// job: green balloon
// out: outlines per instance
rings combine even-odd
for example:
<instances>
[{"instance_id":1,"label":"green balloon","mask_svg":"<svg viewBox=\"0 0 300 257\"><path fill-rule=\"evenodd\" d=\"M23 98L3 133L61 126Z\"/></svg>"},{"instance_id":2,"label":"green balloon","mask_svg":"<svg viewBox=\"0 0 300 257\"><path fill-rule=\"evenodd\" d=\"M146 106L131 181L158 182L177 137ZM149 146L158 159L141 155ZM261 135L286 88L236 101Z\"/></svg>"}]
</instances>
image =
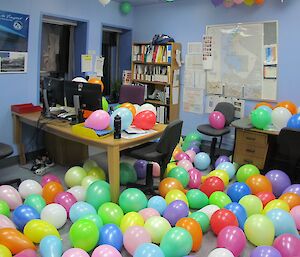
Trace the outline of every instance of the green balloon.
<instances>
[{"instance_id":1,"label":"green balloon","mask_svg":"<svg viewBox=\"0 0 300 257\"><path fill-rule=\"evenodd\" d=\"M197 131L193 132L192 132L188 134L187 134L182 145L183 152L184 151L188 150L187 149L193 141L196 141L200 143L202 139L202 135Z\"/></svg>"},{"instance_id":2,"label":"green balloon","mask_svg":"<svg viewBox=\"0 0 300 257\"><path fill-rule=\"evenodd\" d=\"M263 209L263 205L261 201L257 196L253 195L246 195L240 199L239 204L243 206L245 208L247 215L247 217L249 217L255 214L259 214L261 213Z\"/></svg>"},{"instance_id":3,"label":"green balloon","mask_svg":"<svg viewBox=\"0 0 300 257\"><path fill-rule=\"evenodd\" d=\"M46 203L44 199L41 195L37 194L31 194L25 199L24 204L32 207L38 211L40 214L42 210L46 205Z\"/></svg>"},{"instance_id":4,"label":"green balloon","mask_svg":"<svg viewBox=\"0 0 300 257\"><path fill-rule=\"evenodd\" d=\"M209 201L207 195L202 192L198 189L192 189L188 191L186 195L188 200L189 206L192 209L200 209L205 206L209 204Z\"/></svg>"},{"instance_id":5,"label":"green balloon","mask_svg":"<svg viewBox=\"0 0 300 257\"><path fill-rule=\"evenodd\" d=\"M98 210L98 214L101 218L104 224L114 224L118 226L120 226L121 221L124 215L123 210L117 204L109 202L110 203L104 203Z\"/></svg>"},{"instance_id":6,"label":"green balloon","mask_svg":"<svg viewBox=\"0 0 300 257\"><path fill-rule=\"evenodd\" d=\"M93 182L88 188L86 192L86 199L85 201L90 204L97 210L103 204L107 202L110 202L111 200L110 190L102 183L101 183L100 180Z\"/></svg>"},{"instance_id":7,"label":"green balloon","mask_svg":"<svg viewBox=\"0 0 300 257\"><path fill-rule=\"evenodd\" d=\"M200 225L203 233L207 232L209 228L210 224L210 220L208 216L204 213L199 211L192 213L188 216L191 218L192 218L197 221Z\"/></svg>"},{"instance_id":8,"label":"green balloon","mask_svg":"<svg viewBox=\"0 0 300 257\"><path fill-rule=\"evenodd\" d=\"M136 172L131 164L123 162L124 163L120 163L120 181L121 185L127 185L129 183L135 183L137 180L137 176Z\"/></svg>"},{"instance_id":9,"label":"green balloon","mask_svg":"<svg viewBox=\"0 0 300 257\"><path fill-rule=\"evenodd\" d=\"M181 257L189 254L192 248L193 241L192 240L191 234L186 230L180 227L174 227L169 230L163 237L161 242L160 247L166 257Z\"/></svg>"},{"instance_id":10,"label":"green balloon","mask_svg":"<svg viewBox=\"0 0 300 257\"><path fill-rule=\"evenodd\" d=\"M245 183L248 178L253 175L260 174L260 173L259 169L255 166L251 164L246 164L242 166L238 169L238 170L236 174L236 178L238 182L243 182Z\"/></svg>"},{"instance_id":11,"label":"green balloon","mask_svg":"<svg viewBox=\"0 0 300 257\"><path fill-rule=\"evenodd\" d=\"M132 6L129 2L125 1L121 3L120 7L121 13L125 14L126 15L130 13L132 9Z\"/></svg>"},{"instance_id":12,"label":"green balloon","mask_svg":"<svg viewBox=\"0 0 300 257\"><path fill-rule=\"evenodd\" d=\"M250 116L252 125L256 128L261 129L266 129L267 127L271 122L271 114L267 111L263 109L258 108L251 112Z\"/></svg>"},{"instance_id":13,"label":"green balloon","mask_svg":"<svg viewBox=\"0 0 300 257\"><path fill-rule=\"evenodd\" d=\"M72 246L76 248L80 248L88 252L92 250L97 244L99 237L99 231L96 225L93 221L86 219L78 219L71 227L69 233L69 238Z\"/></svg>"},{"instance_id":14,"label":"green balloon","mask_svg":"<svg viewBox=\"0 0 300 257\"><path fill-rule=\"evenodd\" d=\"M145 195L141 190L134 188L131 188L124 190L121 194L119 198L119 204L122 209L125 212L123 213L133 212L137 212L147 207L148 200L147 199Z\"/></svg>"},{"instance_id":15,"label":"green balloon","mask_svg":"<svg viewBox=\"0 0 300 257\"><path fill-rule=\"evenodd\" d=\"M88 159L90 160L86 160L83 165L83 169L87 172L89 172L92 168L97 167L98 167L98 165L94 160Z\"/></svg>"},{"instance_id":16,"label":"green balloon","mask_svg":"<svg viewBox=\"0 0 300 257\"><path fill-rule=\"evenodd\" d=\"M90 214L84 215L85 216L79 218L79 220L82 219L86 219L91 221L94 222L98 229L99 230L102 226L103 228L103 222L101 218L101 216L100 218L97 214L93 213L94 214Z\"/></svg>"},{"instance_id":17,"label":"green balloon","mask_svg":"<svg viewBox=\"0 0 300 257\"><path fill-rule=\"evenodd\" d=\"M10 215L10 208L8 204L6 204L8 203L2 200L0 200L0 214L7 216L9 219Z\"/></svg>"},{"instance_id":18,"label":"green balloon","mask_svg":"<svg viewBox=\"0 0 300 257\"><path fill-rule=\"evenodd\" d=\"M108 111L109 107L108 103L105 97L102 97L102 108L104 111Z\"/></svg>"},{"instance_id":19,"label":"green balloon","mask_svg":"<svg viewBox=\"0 0 300 257\"><path fill-rule=\"evenodd\" d=\"M189 174L183 167L177 166L170 170L170 171L167 176L167 177L171 177L176 179L179 180L184 188L188 185L190 177L189 178Z\"/></svg>"},{"instance_id":20,"label":"green balloon","mask_svg":"<svg viewBox=\"0 0 300 257\"><path fill-rule=\"evenodd\" d=\"M78 166L75 166L71 168L65 173L65 177L64 177L66 185L70 188L77 185L81 185L81 182L86 175L87 177L87 173L82 167Z\"/></svg>"},{"instance_id":21,"label":"green balloon","mask_svg":"<svg viewBox=\"0 0 300 257\"><path fill-rule=\"evenodd\" d=\"M216 191L211 194L209 198L209 204L216 205L220 208L223 208L228 204L232 202L229 196L223 192L219 191Z\"/></svg>"}]
</instances>

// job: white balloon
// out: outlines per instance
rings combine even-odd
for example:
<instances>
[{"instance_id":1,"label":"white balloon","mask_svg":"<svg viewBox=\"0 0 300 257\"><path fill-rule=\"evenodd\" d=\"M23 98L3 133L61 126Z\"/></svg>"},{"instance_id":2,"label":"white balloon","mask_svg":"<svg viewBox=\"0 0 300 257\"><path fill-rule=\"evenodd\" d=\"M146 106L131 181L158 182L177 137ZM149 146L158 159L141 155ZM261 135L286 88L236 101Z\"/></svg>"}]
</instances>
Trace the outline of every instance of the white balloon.
<instances>
[{"instance_id":1,"label":"white balloon","mask_svg":"<svg viewBox=\"0 0 300 257\"><path fill-rule=\"evenodd\" d=\"M140 106L141 105L136 104L132 105L135 107L136 113L138 113Z\"/></svg>"},{"instance_id":2,"label":"white balloon","mask_svg":"<svg viewBox=\"0 0 300 257\"><path fill-rule=\"evenodd\" d=\"M16 229L16 227L14 223L9 218L4 215L0 214L0 229L5 228L11 228Z\"/></svg>"},{"instance_id":3,"label":"white balloon","mask_svg":"<svg viewBox=\"0 0 300 257\"><path fill-rule=\"evenodd\" d=\"M289 119L290 119L292 115L289 110L283 107L278 107L274 109L273 110L271 114L273 124L277 130L281 130L283 128L287 126L287 123Z\"/></svg>"},{"instance_id":4,"label":"white balloon","mask_svg":"<svg viewBox=\"0 0 300 257\"><path fill-rule=\"evenodd\" d=\"M142 105L141 105L137 113L141 113L140 112L148 110L151 111L156 115L156 109L152 104L146 103Z\"/></svg>"},{"instance_id":5,"label":"white balloon","mask_svg":"<svg viewBox=\"0 0 300 257\"><path fill-rule=\"evenodd\" d=\"M33 180L28 179L28 180L23 181L19 186L18 190L20 195L24 199L31 194L37 194L41 195L42 193L42 186L37 182Z\"/></svg>"},{"instance_id":6,"label":"white balloon","mask_svg":"<svg viewBox=\"0 0 300 257\"><path fill-rule=\"evenodd\" d=\"M227 249L225 248L217 248L213 250L213 251L209 253L208 257L234 257L233 253Z\"/></svg>"},{"instance_id":7,"label":"white balloon","mask_svg":"<svg viewBox=\"0 0 300 257\"><path fill-rule=\"evenodd\" d=\"M67 219L67 213L64 207L61 205L54 203L53 203L46 206L42 209L40 217L41 217L41 220L44 220L48 222L54 226L58 229L60 228L66 223Z\"/></svg>"},{"instance_id":8,"label":"white balloon","mask_svg":"<svg viewBox=\"0 0 300 257\"><path fill-rule=\"evenodd\" d=\"M110 4L110 0L99 0L100 3L104 6L108 4L109 2Z\"/></svg>"},{"instance_id":9,"label":"white balloon","mask_svg":"<svg viewBox=\"0 0 300 257\"><path fill-rule=\"evenodd\" d=\"M75 77L72 81L76 82L87 83L88 82L85 78L79 77Z\"/></svg>"},{"instance_id":10,"label":"white balloon","mask_svg":"<svg viewBox=\"0 0 300 257\"><path fill-rule=\"evenodd\" d=\"M297 113L300 113L300 105L297 110Z\"/></svg>"},{"instance_id":11,"label":"white balloon","mask_svg":"<svg viewBox=\"0 0 300 257\"><path fill-rule=\"evenodd\" d=\"M82 186L75 186L71 188L66 191L69 192L74 195L74 196L77 200L78 201L85 201L86 193L86 188L85 188Z\"/></svg>"},{"instance_id":12,"label":"white balloon","mask_svg":"<svg viewBox=\"0 0 300 257\"><path fill-rule=\"evenodd\" d=\"M217 205L216 205L210 204L212 205L208 205L199 210L199 212L202 212L206 214L209 218L210 220L211 218L211 217L216 211L220 209Z\"/></svg>"}]
</instances>

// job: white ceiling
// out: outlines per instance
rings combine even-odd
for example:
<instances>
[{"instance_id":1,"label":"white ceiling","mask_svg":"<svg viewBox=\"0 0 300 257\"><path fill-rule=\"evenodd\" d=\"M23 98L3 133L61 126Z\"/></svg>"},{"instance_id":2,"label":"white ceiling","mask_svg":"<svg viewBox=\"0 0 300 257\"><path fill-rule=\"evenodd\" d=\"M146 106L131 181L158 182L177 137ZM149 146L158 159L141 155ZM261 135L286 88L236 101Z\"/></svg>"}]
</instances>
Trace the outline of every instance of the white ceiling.
<instances>
[{"instance_id":1,"label":"white ceiling","mask_svg":"<svg viewBox=\"0 0 300 257\"><path fill-rule=\"evenodd\" d=\"M145 5L154 4L163 3L167 1L165 0L126 0L129 2L134 6L138 6ZM122 2L125 0L114 0L114 1L118 2ZM175 1L177 0L173 0Z\"/></svg>"}]
</instances>

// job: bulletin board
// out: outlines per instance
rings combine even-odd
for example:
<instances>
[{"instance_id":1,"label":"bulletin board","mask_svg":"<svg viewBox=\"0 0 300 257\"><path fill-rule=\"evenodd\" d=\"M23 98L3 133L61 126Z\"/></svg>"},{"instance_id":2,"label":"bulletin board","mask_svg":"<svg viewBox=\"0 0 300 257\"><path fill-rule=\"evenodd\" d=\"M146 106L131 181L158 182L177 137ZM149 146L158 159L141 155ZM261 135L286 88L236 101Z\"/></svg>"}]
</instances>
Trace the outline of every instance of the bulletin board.
<instances>
[{"instance_id":1,"label":"bulletin board","mask_svg":"<svg viewBox=\"0 0 300 257\"><path fill-rule=\"evenodd\" d=\"M226 97L234 97L238 99L253 100L263 100L276 101L277 97L277 86L278 64L277 52L278 44L278 21L267 21L269 22L251 23L242 23L206 26L206 36L211 36L212 40L211 52L212 56L212 65L207 70L206 95L218 95Z\"/></svg>"}]
</instances>

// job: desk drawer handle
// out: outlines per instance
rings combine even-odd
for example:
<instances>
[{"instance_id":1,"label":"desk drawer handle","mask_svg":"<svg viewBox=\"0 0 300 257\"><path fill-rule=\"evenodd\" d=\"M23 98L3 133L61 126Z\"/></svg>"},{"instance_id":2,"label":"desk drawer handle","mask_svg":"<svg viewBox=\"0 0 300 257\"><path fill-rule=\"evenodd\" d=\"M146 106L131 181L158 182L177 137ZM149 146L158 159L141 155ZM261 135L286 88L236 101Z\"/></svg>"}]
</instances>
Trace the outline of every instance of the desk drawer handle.
<instances>
[{"instance_id":1,"label":"desk drawer handle","mask_svg":"<svg viewBox=\"0 0 300 257\"><path fill-rule=\"evenodd\" d=\"M244 159L244 162L249 163L253 163L253 161L252 160Z\"/></svg>"},{"instance_id":2,"label":"desk drawer handle","mask_svg":"<svg viewBox=\"0 0 300 257\"><path fill-rule=\"evenodd\" d=\"M255 141L256 139L257 138L250 137L246 137L247 140Z\"/></svg>"},{"instance_id":3,"label":"desk drawer handle","mask_svg":"<svg viewBox=\"0 0 300 257\"><path fill-rule=\"evenodd\" d=\"M251 153L255 153L255 150L251 149L246 149L246 152Z\"/></svg>"}]
</instances>

